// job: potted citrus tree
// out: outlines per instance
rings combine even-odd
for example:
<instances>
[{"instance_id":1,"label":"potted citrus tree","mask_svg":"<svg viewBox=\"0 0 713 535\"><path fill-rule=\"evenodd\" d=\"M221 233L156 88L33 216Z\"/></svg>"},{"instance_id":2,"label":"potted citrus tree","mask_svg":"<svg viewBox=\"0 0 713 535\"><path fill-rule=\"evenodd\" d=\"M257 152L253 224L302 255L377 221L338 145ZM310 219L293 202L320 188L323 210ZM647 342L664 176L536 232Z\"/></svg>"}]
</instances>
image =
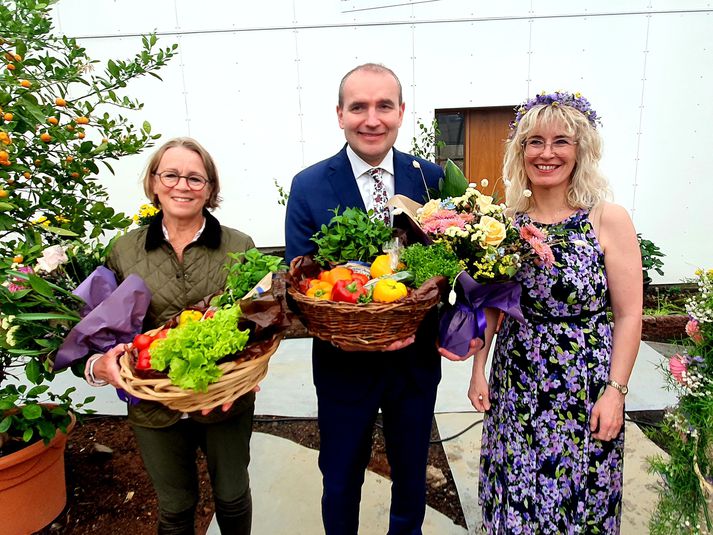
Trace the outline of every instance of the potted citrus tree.
<instances>
[{"instance_id":1,"label":"potted citrus tree","mask_svg":"<svg viewBox=\"0 0 713 535\"><path fill-rule=\"evenodd\" d=\"M101 68L74 39L53 34L49 3L32 0L0 0L0 515L7 533L35 531L50 521L65 507L63 452L66 433L74 421L73 412L85 403L72 400L72 389L54 393L49 384L54 376L51 359L67 333L80 318L81 303L70 291L103 260L106 249L100 242L106 232L126 228L132 220L108 206L107 192L97 179L100 163L111 170L110 161L144 150L157 137L146 122L137 127L115 109L139 110L142 103L118 93L135 77L156 73L175 53L176 45L160 50L155 35L142 38L142 49L128 60L110 60ZM32 509L24 514L15 502L20 475L31 471L13 468L14 461L28 456L27 450L40 454L55 452L47 463L32 460L41 481L30 488L42 492L42 503L49 506L44 515L38 509L38 500L28 499L23 502ZM51 481L59 482L60 488L53 494L47 488ZM11 524L29 518L30 525Z\"/></svg>"}]
</instances>

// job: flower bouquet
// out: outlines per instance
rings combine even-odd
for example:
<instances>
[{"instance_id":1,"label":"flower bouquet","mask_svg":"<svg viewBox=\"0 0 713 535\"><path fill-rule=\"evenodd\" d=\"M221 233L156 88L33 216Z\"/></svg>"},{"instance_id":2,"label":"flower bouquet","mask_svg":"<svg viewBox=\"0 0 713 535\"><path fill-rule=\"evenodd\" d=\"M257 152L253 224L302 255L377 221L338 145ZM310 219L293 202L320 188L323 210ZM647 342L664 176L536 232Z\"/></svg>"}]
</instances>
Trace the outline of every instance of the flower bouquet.
<instances>
[{"instance_id":1,"label":"flower bouquet","mask_svg":"<svg viewBox=\"0 0 713 535\"><path fill-rule=\"evenodd\" d=\"M313 336L330 342L346 351L381 351L394 342L414 334L428 311L438 304L445 279L439 276L415 283L411 274L399 263L400 239L394 239L392 229L363 210L349 208L340 213L337 209L329 225L325 225L313 238L318 247L316 256L297 257L292 263L289 275L291 285L288 292L307 329Z\"/></svg>"},{"instance_id":2,"label":"flower bouquet","mask_svg":"<svg viewBox=\"0 0 713 535\"><path fill-rule=\"evenodd\" d=\"M686 327L689 338L684 344L686 351L671 356L665 374L670 388L677 392L679 398L677 405L667 410L660 429L657 433L669 446L667 459L659 457L651 461L652 470L662 476L663 484L659 492L659 503L651 519L651 533L705 533L713 530L713 431L711 403L713 392L713 271L697 270L698 292L687 300L686 309L690 319Z\"/></svg>"},{"instance_id":3,"label":"flower bouquet","mask_svg":"<svg viewBox=\"0 0 713 535\"><path fill-rule=\"evenodd\" d=\"M458 261L461 270L451 278L452 286L447 305L442 311L440 327L440 346L458 355L466 354L472 338L483 338L486 324L484 311L486 307L497 308L520 321L524 321L519 305L521 290L520 285L513 280L525 255L536 255L541 263L549 267L555 261L546 234L531 225L518 229L506 214L504 204L494 202L493 197L480 192L476 184L468 182L460 170L449 160L446 166L445 176L440 185L441 198L431 199L423 206L396 195L389 204L408 217L412 232L420 233L421 243L442 247ZM487 179L482 179L481 187L487 186ZM408 247L404 255L410 254Z\"/></svg>"}]
</instances>

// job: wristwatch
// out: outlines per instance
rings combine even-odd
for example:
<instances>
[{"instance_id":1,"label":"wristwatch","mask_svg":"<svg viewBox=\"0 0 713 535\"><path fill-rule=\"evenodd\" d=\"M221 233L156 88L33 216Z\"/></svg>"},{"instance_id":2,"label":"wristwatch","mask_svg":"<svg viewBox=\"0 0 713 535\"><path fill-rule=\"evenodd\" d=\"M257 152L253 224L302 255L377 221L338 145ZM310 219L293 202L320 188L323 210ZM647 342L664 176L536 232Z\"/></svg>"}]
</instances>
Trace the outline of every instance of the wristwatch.
<instances>
[{"instance_id":1,"label":"wristwatch","mask_svg":"<svg viewBox=\"0 0 713 535\"><path fill-rule=\"evenodd\" d=\"M622 385L612 379L607 380L607 385L612 387L620 392L624 396L628 393L629 389L627 385Z\"/></svg>"}]
</instances>

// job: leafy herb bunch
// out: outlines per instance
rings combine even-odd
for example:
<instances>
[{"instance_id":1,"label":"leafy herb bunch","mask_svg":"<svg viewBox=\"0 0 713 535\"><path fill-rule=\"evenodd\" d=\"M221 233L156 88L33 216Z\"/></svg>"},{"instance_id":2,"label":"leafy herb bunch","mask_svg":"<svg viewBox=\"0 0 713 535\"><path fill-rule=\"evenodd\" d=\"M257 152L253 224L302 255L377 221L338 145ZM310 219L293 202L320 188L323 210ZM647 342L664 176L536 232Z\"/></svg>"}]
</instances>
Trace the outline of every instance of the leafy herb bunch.
<instances>
[{"instance_id":1,"label":"leafy herb bunch","mask_svg":"<svg viewBox=\"0 0 713 535\"><path fill-rule=\"evenodd\" d=\"M372 261L382 250L383 245L392 238L392 229L381 221L375 218L372 209L367 212L357 208L347 208L339 215L339 206L333 210L334 214L328 225L322 225L321 230L311 239L316 243L318 248L315 261L324 265L331 264L340 264L354 260L366 262Z\"/></svg>"},{"instance_id":2,"label":"leafy herb bunch","mask_svg":"<svg viewBox=\"0 0 713 535\"><path fill-rule=\"evenodd\" d=\"M276 256L263 254L258 249L254 248L242 253L228 253L232 263L226 266L228 273L226 281L225 291L214 299L211 304L217 306L230 306L241 299L258 283L269 273L273 273L288 269L282 258Z\"/></svg>"}]
</instances>

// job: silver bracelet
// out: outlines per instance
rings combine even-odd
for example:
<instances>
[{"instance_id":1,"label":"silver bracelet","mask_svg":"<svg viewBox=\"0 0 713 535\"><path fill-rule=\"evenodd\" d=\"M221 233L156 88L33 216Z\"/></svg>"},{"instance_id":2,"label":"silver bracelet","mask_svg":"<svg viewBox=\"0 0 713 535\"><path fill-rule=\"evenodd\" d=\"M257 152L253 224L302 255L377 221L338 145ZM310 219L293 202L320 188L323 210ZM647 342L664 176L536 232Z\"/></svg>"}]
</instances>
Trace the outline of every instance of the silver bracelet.
<instances>
[{"instance_id":1,"label":"silver bracelet","mask_svg":"<svg viewBox=\"0 0 713 535\"><path fill-rule=\"evenodd\" d=\"M90 386L97 387L104 386L108 384L108 382L104 380L100 380L95 377L93 371L94 366L97 361L104 355L99 353L98 353L91 356L87 362L85 369L85 378Z\"/></svg>"}]
</instances>

